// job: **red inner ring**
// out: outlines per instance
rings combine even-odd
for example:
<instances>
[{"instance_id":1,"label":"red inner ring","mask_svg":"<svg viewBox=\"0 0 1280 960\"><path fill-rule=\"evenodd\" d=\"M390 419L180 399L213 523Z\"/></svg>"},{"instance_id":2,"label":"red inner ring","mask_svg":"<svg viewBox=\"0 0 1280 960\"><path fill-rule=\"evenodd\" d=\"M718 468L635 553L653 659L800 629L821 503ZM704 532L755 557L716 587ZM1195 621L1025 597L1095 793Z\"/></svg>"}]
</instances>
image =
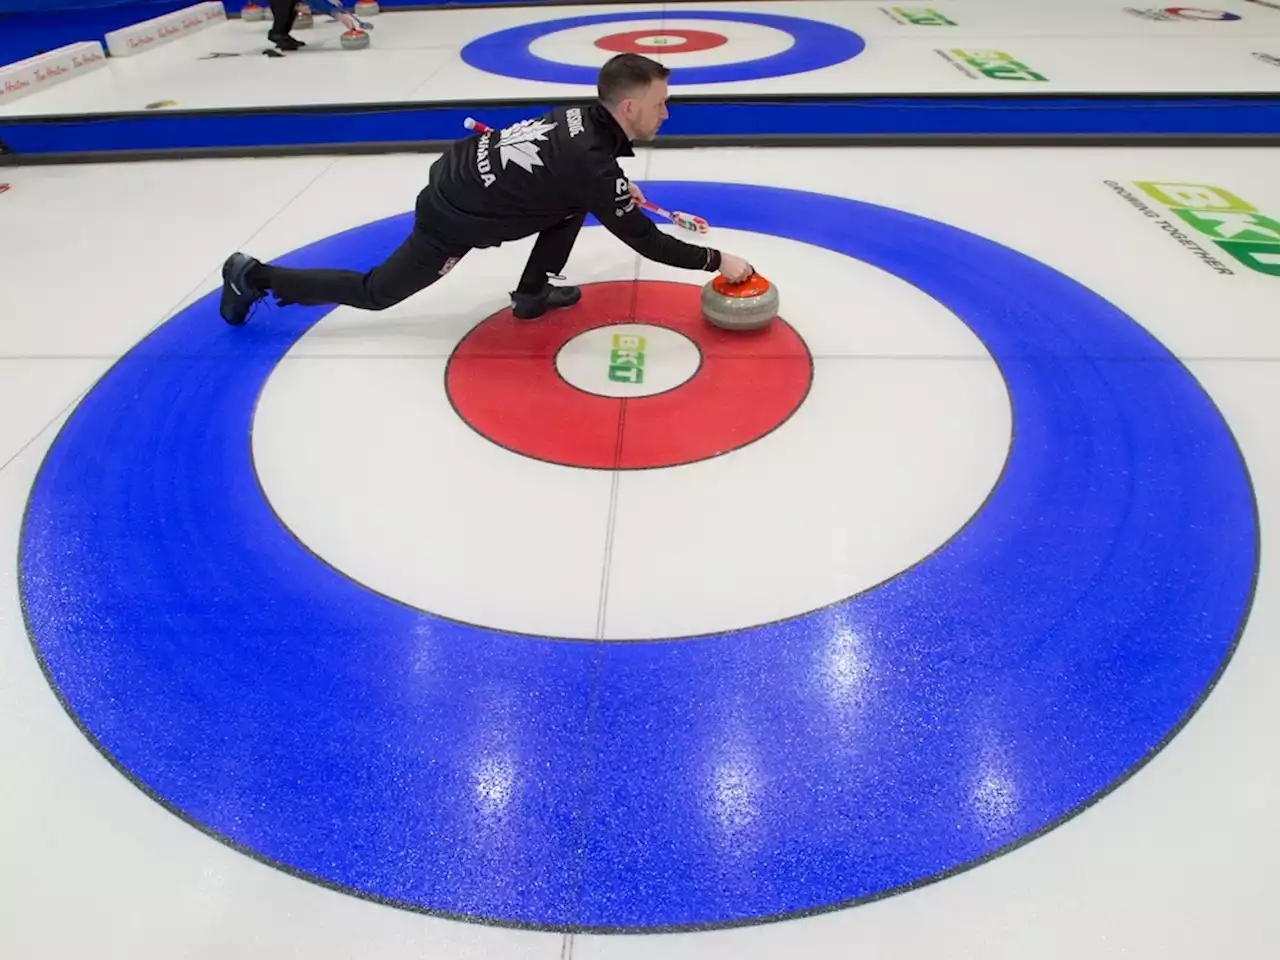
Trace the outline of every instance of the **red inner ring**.
<instances>
[{"instance_id":1,"label":"red inner ring","mask_svg":"<svg viewBox=\"0 0 1280 960\"><path fill-rule=\"evenodd\" d=\"M582 286L582 300L574 307L551 312L534 322L517 321L508 308L479 323L456 347L445 370L446 390L457 414L477 432L499 446L534 459L587 469L645 469L693 463L735 450L762 438L787 420L806 398L814 371L808 349L794 329L780 318L758 331L726 331L711 325L701 316L700 286L662 281L615 281ZM669 328L693 340L703 357L696 375L678 387L648 396L617 398L587 393L566 382L555 368L556 355L567 342L587 330L630 322Z\"/></svg>"},{"instance_id":2,"label":"red inner ring","mask_svg":"<svg viewBox=\"0 0 1280 960\"><path fill-rule=\"evenodd\" d=\"M612 34L595 40L595 46L615 53L635 53L651 55L658 53L689 53L712 49L727 44L727 38L722 35L708 31L668 29L654 30L653 29ZM637 41L655 37L679 37L685 39L685 43L667 46L663 45L644 45Z\"/></svg>"}]
</instances>

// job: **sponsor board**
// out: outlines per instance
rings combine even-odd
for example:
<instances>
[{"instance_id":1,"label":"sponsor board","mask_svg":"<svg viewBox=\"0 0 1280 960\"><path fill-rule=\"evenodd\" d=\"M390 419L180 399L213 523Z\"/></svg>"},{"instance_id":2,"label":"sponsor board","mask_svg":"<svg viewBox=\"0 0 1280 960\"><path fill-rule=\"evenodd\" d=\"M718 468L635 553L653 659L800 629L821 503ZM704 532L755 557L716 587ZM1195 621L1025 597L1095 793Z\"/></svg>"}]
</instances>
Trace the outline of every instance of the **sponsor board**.
<instances>
[{"instance_id":1,"label":"sponsor board","mask_svg":"<svg viewBox=\"0 0 1280 960\"><path fill-rule=\"evenodd\" d=\"M7 103L35 93L105 65L106 55L101 44L95 41L71 44L0 68L0 104Z\"/></svg>"},{"instance_id":2,"label":"sponsor board","mask_svg":"<svg viewBox=\"0 0 1280 960\"><path fill-rule=\"evenodd\" d=\"M107 47L112 57L124 57L136 55L226 21L225 8L221 2L204 2L172 13L113 31L105 34Z\"/></svg>"}]
</instances>

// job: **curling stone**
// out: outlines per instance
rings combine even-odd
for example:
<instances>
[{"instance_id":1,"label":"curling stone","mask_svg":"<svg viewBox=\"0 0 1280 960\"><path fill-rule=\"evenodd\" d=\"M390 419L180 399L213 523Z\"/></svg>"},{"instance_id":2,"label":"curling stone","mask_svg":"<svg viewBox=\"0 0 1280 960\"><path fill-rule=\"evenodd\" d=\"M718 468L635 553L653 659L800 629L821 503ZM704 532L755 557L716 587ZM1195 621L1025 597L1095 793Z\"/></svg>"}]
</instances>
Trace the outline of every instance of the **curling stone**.
<instances>
[{"instance_id":1,"label":"curling stone","mask_svg":"<svg viewBox=\"0 0 1280 960\"><path fill-rule=\"evenodd\" d=\"M349 30L343 33L340 40L342 48L349 50L355 50L367 48L370 44L370 38L368 33L362 30L357 29L353 30Z\"/></svg>"},{"instance_id":2,"label":"curling stone","mask_svg":"<svg viewBox=\"0 0 1280 960\"><path fill-rule=\"evenodd\" d=\"M251 1L241 9L241 19L246 22L256 22L263 21L266 17L266 12L264 8Z\"/></svg>"},{"instance_id":3,"label":"curling stone","mask_svg":"<svg viewBox=\"0 0 1280 960\"><path fill-rule=\"evenodd\" d=\"M377 15L380 11L378 3L373 0L358 0L354 8L354 12L357 17L367 17Z\"/></svg>"},{"instance_id":4,"label":"curling stone","mask_svg":"<svg viewBox=\"0 0 1280 960\"><path fill-rule=\"evenodd\" d=\"M307 3L297 3L295 6L296 16L293 27L297 29L304 29L313 27L314 23L313 13L310 7Z\"/></svg>"},{"instance_id":5,"label":"curling stone","mask_svg":"<svg viewBox=\"0 0 1280 960\"><path fill-rule=\"evenodd\" d=\"M704 318L713 325L729 330L753 330L765 327L777 316L779 301L778 289L758 273L753 272L747 279L739 283L731 283L722 275L718 275L702 287L701 308Z\"/></svg>"}]
</instances>

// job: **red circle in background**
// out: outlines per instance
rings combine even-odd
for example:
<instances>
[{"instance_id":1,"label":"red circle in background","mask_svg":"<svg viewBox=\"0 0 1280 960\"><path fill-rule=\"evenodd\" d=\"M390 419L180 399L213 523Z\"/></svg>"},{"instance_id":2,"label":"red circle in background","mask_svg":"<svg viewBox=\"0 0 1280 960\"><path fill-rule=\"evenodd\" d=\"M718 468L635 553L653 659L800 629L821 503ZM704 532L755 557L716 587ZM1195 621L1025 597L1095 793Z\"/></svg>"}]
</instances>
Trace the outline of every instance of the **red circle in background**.
<instances>
[{"instance_id":1,"label":"red circle in background","mask_svg":"<svg viewBox=\"0 0 1280 960\"><path fill-rule=\"evenodd\" d=\"M806 398L813 375L812 359L802 338L780 317L760 331L727 331L711 325L701 315L699 286L661 281L616 281L584 285L578 305L548 312L536 321L517 321L509 307L481 322L464 337L450 356L445 375L446 392L457 414L475 431L501 447L538 460L587 469L633 470L688 464L730 452L762 438L786 421ZM619 398L588 393L565 382L555 367L560 348L580 334L599 327L638 323L671 329L693 341L703 357L696 374L676 388L646 396Z\"/></svg>"},{"instance_id":2,"label":"red circle in background","mask_svg":"<svg viewBox=\"0 0 1280 960\"><path fill-rule=\"evenodd\" d=\"M727 43L727 38L723 35L707 31L692 30L664 29L623 32L604 36L595 41L596 46L612 52L623 53L653 54L657 52L672 53L685 53L703 51L718 47ZM659 37L679 37L685 40L684 44L670 45L644 45L637 41Z\"/></svg>"}]
</instances>

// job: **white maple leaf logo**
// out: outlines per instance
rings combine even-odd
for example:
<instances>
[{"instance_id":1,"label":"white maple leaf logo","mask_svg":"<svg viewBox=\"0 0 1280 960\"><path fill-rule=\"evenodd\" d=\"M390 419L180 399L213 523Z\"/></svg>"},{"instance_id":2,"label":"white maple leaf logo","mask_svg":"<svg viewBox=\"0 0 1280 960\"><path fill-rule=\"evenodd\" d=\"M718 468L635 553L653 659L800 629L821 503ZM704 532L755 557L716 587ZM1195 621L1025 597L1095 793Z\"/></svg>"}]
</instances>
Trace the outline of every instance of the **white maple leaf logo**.
<instances>
[{"instance_id":1,"label":"white maple leaf logo","mask_svg":"<svg viewBox=\"0 0 1280 960\"><path fill-rule=\"evenodd\" d=\"M545 142L547 133L557 125L545 122L540 119L529 119L503 129L500 134L499 147L499 156L504 170L509 162L518 165L527 172L531 172L533 167L543 165L536 140Z\"/></svg>"}]
</instances>

